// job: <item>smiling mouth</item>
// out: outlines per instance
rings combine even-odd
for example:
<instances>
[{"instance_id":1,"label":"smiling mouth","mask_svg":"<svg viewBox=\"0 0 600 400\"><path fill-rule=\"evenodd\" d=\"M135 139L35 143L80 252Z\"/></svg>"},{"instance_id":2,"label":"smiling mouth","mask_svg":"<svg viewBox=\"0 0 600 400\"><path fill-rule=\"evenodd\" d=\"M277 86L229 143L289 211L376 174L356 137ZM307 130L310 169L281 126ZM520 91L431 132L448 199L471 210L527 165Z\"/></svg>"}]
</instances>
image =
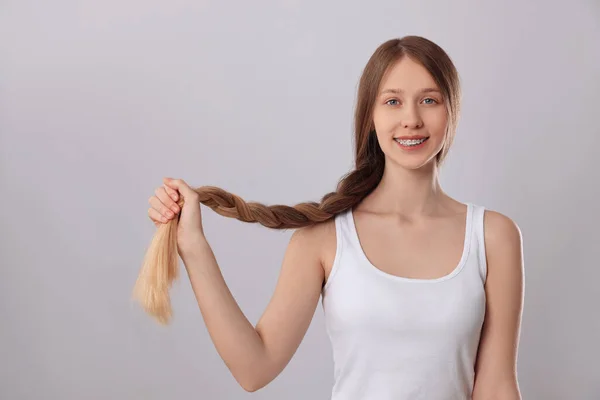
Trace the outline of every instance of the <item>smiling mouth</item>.
<instances>
[{"instance_id":1,"label":"smiling mouth","mask_svg":"<svg viewBox=\"0 0 600 400\"><path fill-rule=\"evenodd\" d=\"M410 147L417 146L425 142L430 138L428 137L424 137L426 138L416 139L404 139L394 138L395 141L401 145L406 147Z\"/></svg>"}]
</instances>

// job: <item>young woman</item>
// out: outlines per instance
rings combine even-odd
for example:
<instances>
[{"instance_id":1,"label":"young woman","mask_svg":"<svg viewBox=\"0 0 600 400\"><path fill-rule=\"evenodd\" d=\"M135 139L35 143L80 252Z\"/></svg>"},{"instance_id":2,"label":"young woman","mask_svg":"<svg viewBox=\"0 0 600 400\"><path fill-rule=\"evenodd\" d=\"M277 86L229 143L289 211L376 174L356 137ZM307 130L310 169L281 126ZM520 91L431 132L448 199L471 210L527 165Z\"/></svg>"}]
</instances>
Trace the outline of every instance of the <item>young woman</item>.
<instances>
[{"instance_id":1,"label":"young woman","mask_svg":"<svg viewBox=\"0 0 600 400\"><path fill-rule=\"evenodd\" d=\"M360 79L355 116L356 169L340 180L336 191L325 195L320 203L303 203L293 207L249 203L220 189L192 189L184 180L167 178L150 199L149 217L159 226L179 215L177 243L205 323L217 350L241 387L254 392L271 382L288 363L303 339L321 295L326 325L332 345L335 365L332 399L520 400L516 364L524 288L522 241L519 227L508 217L475 204L458 202L443 191L438 180L439 169L454 139L459 114L460 90L458 74L449 56L437 44L416 35L384 42L371 56ZM229 291L202 229L200 202L222 215L276 229L294 228L273 297L255 328L246 318ZM185 199L181 210L176 202Z\"/></svg>"}]
</instances>

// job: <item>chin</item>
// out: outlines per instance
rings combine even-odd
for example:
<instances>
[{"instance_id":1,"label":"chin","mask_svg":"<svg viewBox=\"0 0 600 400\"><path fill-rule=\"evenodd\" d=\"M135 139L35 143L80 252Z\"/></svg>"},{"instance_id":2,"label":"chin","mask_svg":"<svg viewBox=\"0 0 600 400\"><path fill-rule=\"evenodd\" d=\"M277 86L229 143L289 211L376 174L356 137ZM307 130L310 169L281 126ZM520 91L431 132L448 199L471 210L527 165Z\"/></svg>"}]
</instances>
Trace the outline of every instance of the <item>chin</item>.
<instances>
[{"instance_id":1,"label":"chin","mask_svg":"<svg viewBox=\"0 0 600 400\"><path fill-rule=\"evenodd\" d=\"M405 169L410 170L422 170L429 169L434 166L435 162L435 157L432 157L434 158L427 160L429 159L418 160L420 161L414 160L409 161L407 160L401 160L398 164Z\"/></svg>"},{"instance_id":2,"label":"chin","mask_svg":"<svg viewBox=\"0 0 600 400\"><path fill-rule=\"evenodd\" d=\"M393 148L388 156L394 164L396 164L408 170L415 170L432 167L436 162L436 157L441 148L437 151L433 152L430 149L424 148L420 150L412 152L405 152L401 149Z\"/></svg>"}]
</instances>

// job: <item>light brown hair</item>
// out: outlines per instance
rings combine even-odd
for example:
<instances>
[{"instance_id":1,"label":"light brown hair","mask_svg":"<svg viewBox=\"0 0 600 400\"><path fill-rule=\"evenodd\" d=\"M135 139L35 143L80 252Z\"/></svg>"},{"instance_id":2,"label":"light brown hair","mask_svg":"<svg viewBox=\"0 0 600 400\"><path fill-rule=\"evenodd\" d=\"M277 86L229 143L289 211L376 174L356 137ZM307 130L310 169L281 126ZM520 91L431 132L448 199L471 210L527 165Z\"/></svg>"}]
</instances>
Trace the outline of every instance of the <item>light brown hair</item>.
<instances>
[{"instance_id":1,"label":"light brown hair","mask_svg":"<svg viewBox=\"0 0 600 400\"><path fill-rule=\"evenodd\" d=\"M280 205L266 205L255 202L246 202L241 198L218 187L206 186L193 189L199 194L199 201L220 215L245 222L258 223L269 228L283 230L308 226L329 220L357 205L377 187L383 175L385 163L385 158L374 130L373 109L383 76L397 61L406 56L423 65L429 72L441 91L448 114L448 121L444 144L441 151L436 155L436 162L439 166L445 159L454 139L459 117L461 92L458 72L448 54L434 42L419 36L406 36L401 38L388 40L378 47L368 61L362 73L359 84L354 119L355 168L340 179L334 192L326 193L319 202L303 202L294 206ZM164 324L172 317L168 290L178 274L177 231L178 219L174 218L169 223L159 226L146 253L142 267L134 288L134 296L148 313ZM183 206L183 200L179 200L179 206Z\"/></svg>"}]
</instances>

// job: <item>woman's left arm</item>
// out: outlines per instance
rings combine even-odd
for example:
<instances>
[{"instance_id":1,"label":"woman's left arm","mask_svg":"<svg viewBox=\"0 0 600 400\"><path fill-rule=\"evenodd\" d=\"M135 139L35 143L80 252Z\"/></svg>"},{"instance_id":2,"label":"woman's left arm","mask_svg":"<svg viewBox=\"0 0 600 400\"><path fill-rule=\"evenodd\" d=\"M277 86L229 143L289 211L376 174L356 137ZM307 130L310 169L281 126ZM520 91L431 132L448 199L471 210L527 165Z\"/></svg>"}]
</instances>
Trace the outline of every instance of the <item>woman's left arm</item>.
<instances>
[{"instance_id":1,"label":"woman's left arm","mask_svg":"<svg viewBox=\"0 0 600 400\"><path fill-rule=\"evenodd\" d=\"M494 211L486 210L484 228L487 265L487 277L485 286L486 298L486 315L482 330L475 370L475 379L472 400L522 400L517 377L517 360L524 293L524 271L522 237L520 229L514 221L504 215Z\"/></svg>"}]
</instances>

